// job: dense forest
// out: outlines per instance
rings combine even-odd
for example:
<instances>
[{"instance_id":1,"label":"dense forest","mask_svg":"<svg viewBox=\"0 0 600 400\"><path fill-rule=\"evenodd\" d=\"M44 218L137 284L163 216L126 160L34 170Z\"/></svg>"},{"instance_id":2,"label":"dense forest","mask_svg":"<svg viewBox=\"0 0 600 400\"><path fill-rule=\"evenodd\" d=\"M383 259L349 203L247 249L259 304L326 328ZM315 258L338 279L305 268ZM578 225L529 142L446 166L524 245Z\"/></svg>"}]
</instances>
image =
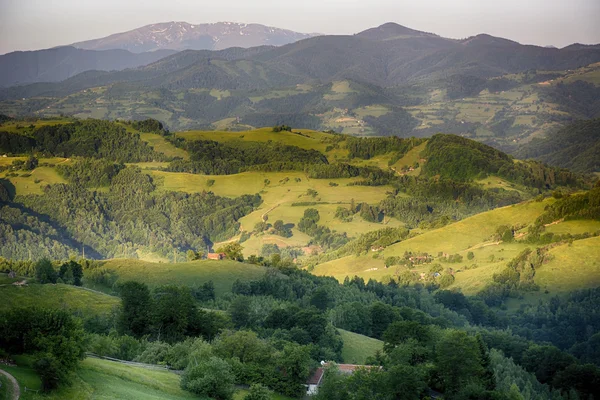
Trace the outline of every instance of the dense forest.
<instances>
[{"instance_id":1,"label":"dense forest","mask_svg":"<svg viewBox=\"0 0 600 400\"><path fill-rule=\"evenodd\" d=\"M2 257L21 259L30 258L30 250L37 256L51 256L55 258L67 258L75 246L78 253L84 247L89 253L108 258L115 257L136 257L137 250L146 249L165 256L180 253L181 260L185 258L185 251L206 249L215 241L227 239L235 234L239 227L238 219L250 212L261 203L260 196L247 195L232 199L220 197L210 193L189 194L178 192L157 192L150 176L135 168L126 168L109 177L118 167L109 167L110 175L102 167L92 170L81 168L77 163L67 169L71 184L57 184L47 186L43 195L16 196L14 202L4 206L7 211L0 219L2 230L7 234L2 236ZM85 188L90 182L101 183L110 179L107 191L90 191ZM37 237L43 237L44 246L22 246Z\"/></svg>"}]
</instances>

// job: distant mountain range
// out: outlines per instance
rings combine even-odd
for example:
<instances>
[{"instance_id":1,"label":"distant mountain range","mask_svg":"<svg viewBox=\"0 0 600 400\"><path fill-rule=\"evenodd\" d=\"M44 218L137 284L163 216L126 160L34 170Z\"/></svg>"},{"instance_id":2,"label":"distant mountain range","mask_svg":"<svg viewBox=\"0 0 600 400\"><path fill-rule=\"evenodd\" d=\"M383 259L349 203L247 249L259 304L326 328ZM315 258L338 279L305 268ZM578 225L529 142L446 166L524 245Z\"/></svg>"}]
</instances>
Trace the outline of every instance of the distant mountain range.
<instances>
[{"instance_id":1,"label":"distant mountain range","mask_svg":"<svg viewBox=\"0 0 600 400\"><path fill-rule=\"evenodd\" d=\"M417 31L397 24L390 23L350 36L319 36L278 47L263 46L246 49L233 48L217 51L185 51L163 58L165 50L160 53L142 53L136 56L146 57L150 54L162 59L154 63L131 70L86 74L53 86L42 86L14 91L16 97L63 94L66 90L76 90L118 82L131 82L151 88L178 89L204 88L227 89L259 89L304 84L321 84L344 79L385 87L391 87L412 83L435 82L459 75L474 78L487 78L534 69L551 70L566 70L600 61L600 49L596 46L572 46L562 49L547 48L520 44L516 42L483 34L462 40L446 39L433 34ZM121 50L113 50L106 53L89 53L98 58L108 58L120 53L125 58L136 58L134 54ZM123 69L112 65L87 68L107 71ZM49 65L60 69L68 63L57 63ZM84 66L73 67L67 70L85 70ZM65 49L76 54L85 50ZM32 62L34 71L43 69ZM1 63L15 52L0 58ZM49 74L38 72L40 79ZM0 97L6 98L6 93L0 93Z\"/></svg>"},{"instance_id":2,"label":"distant mountain range","mask_svg":"<svg viewBox=\"0 0 600 400\"><path fill-rule=\"evenodd\" d=\"M597 101L599 94L600 46L573 45L560 49L525 45L509 40L484 34L457 40L390 23L352 35L322 35L280 46L232 47L220 50L186 50L160 57L166 50L137 54L122 50L95 51L69 48L71 52L89 52L93 54L123 54L131 58L156 55L158 60L146 65L119 70L119 66L98 66L60 82L46 82L0 89L0 113L10 115L71 115L81 118L130 119L157 118L172 130L216 128L238 130L284 123L296 127L337 131L357 135L427 136L439 132L454 133L481 140L507 151L513 151L529 140L575 119L600 118L600 109ZM51 62L49 66L61 72L67 63ZM39 78L48 76L41 67L32 68Z\"/></svg>"},{"instance_id":3,"label":"distant mountain range","mask_svg":"<svg viewBox=\"0 0 600 400\"><path fill-rule=\"evenodd\" d=\"M206 24L192 24L185 22L165 22L146 26L126 32L114 34L104 38L75 43L71 46L83 49L91 50L124 49L135 53L151 51L162 49L183 50L219 50L231 47L239 47L246 48L267 45L281 46L314 36L316 34L305 34L283 29L256 24L246 24L230 22L222 22Z\"/></svg>"},{"instance_id":4,"label":"distant mountain range","mask_svg":"<svg viewBox=\"0 0 600 400\"><path fill-rule=\"evenodd\" d=\"M173 50L162 50L135 54L125 50L114 50L92 51L66 46L44 50L35 51L15 52L0 56L0 87L5 87L40 82L55 82L62 81L80 73L91 70L111 71L137 67L149 64L177 52Z\"/></svg>"}]
</instances>

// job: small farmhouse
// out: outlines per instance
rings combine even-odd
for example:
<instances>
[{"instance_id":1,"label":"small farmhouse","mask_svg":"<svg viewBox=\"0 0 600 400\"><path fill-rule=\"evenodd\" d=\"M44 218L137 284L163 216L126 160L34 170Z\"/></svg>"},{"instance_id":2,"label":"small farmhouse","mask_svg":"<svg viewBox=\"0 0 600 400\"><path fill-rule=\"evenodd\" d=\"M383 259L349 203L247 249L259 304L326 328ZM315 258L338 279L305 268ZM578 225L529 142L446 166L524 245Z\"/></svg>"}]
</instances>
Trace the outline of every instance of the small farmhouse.
<instances>
[{"instance_id":1,"label":"small farmhouse","mask_svg":"<svg viewBox=\"0 0 600 400\"><path fill-rule=\"evenodd\" d=\"M207 258L207 259L212 260L222 260L226 258L225 254L223 253L208 253Z\"/></svg>"},{"instance_id":2,"label":"small farmhouse","mask_svg":"<svg viewBox=\"0 0 600 400\"><path fill-rule=\"evenodd\" d=\"M322 382L323 377L326 367L330 365L330 363L326 363L322 361L321 363L322 367L317 368L317 370L310 376L305 385L307 389L306 395L311 396L317 394L318 388ZM337 368L339 373L344 374L353 374L357 370L363 368L369 369L374 368L380 368L382 367L367 365L343 364L334 364Z\"/></svg>"}]
</instances>

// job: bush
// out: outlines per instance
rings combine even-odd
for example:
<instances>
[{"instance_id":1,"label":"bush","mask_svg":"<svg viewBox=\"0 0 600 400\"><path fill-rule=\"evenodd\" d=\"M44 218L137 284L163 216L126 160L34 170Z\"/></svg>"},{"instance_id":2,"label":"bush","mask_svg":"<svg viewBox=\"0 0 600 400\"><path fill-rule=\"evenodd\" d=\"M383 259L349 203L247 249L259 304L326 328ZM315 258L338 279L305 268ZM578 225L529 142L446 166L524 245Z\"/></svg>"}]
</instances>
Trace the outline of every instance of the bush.
<instances>
[{"instance_id":1,"label":"bush","mask_svg":"<svg viewBox=\"0 0 600 400\"><path fill-rule=\"evenodd\" d=\"M210 359L187 367L182 376L181 383L182 388L195 394L202 396L211 397L217 400L229 400L233 398L235 377L229 364L220 358L212 357Z\"/></svg>"}]
</instances>

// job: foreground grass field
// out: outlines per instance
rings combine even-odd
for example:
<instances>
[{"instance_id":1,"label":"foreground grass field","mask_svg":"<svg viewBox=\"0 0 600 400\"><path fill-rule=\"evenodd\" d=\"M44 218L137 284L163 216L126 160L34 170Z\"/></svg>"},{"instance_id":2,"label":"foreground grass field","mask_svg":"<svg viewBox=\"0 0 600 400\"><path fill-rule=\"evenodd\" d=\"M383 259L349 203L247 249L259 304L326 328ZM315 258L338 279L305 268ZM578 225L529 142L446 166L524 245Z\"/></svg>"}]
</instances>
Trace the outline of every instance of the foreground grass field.
<instances>
[{"instance_id":1,"label":"foreground grass field","mask_svg":"<svg viewBox=\"0 0 600 400\"><path fill-rule=\"evenodd\" d=\"M41 383L36 373L31 368L27 359L17 358L18 367L1 367L16 378L21 387L21 399L28 400L85 400L89 399L100 400L118 399L139 400L148 399L152 400L165 399L169 400L192 399L198 397L180 389L180 377L172 372L152 370L103 360L88 358L81 363L80 367L73 377L73 384L69 387L61 388L49 395L37 394L41 387ZM24 391L25 387L34 391Z\"/></svg>"},{"instance_id":2,"label":"foreground grass field","mask_svg":"<svg viewBox=\"0 0 600 400\"><path fill-rule=\"evenodd\" d=\"M116 272L119 278L118 282L133 280L145 283L152 288L162 285L171 284L190 286L198 286L211 280L213 281L217 295L230 292L235 279L248 280L258 279L263 276L266 270L264 267L227 260L207 260L178 263L155 263L129 259L114 259L106 262L102 267Z\"/></svg>"},{"instance_id":3,"label":"foreground grass field","mask_svg":"<svg viewBox=\"0 0 600 400\"><path fill-rule=\"evenodd\" d=\"M21 399L26 400L131 400L171 400L198 399L199 397L180 388L180 376L172 372L156 370L109 361L92 358L87 358L81 363L79 368L72 378L72 386L61 388L49 395L36 394L41 388L41 381L30 365L30 360L24 357L17 357L17 367L1 367L16 378L21 388ZM237 390L233 399L242 400L247 394L247 390ZM291 400L291 398L273 393L272 400ZM25 392L25 387L32 390Z\"/></svg>"},{"instance_id":4,"label":"foreground grass field","mask_svg":"<svg viewBox=\"0 0 600 400\"><path fill-rule=\"evenodd\" d=\"M41 306L66 309L74 312L80 315L88 315L109 314L120 302L119 298L91 291L84 288L62 284L46 284L42 285L33 283L23 287L19 287L7 284L0 286L0 304L4 307L9 308L18 307Z\"/></svg>"},{"instance_id":5,"label":"foreground grass field","mask_svg":"<svg viewBox=\"0 0 600 400\"><path fill-rule=\"evenodd\" d=\"M355 333L339 329L338 330L342 337L344 343L342 351L342 358L345 363L358 364L364 364L367 358L374 356L377 351L383 349L383 342L379 340Z\"/></svg>"}]
</instances>

